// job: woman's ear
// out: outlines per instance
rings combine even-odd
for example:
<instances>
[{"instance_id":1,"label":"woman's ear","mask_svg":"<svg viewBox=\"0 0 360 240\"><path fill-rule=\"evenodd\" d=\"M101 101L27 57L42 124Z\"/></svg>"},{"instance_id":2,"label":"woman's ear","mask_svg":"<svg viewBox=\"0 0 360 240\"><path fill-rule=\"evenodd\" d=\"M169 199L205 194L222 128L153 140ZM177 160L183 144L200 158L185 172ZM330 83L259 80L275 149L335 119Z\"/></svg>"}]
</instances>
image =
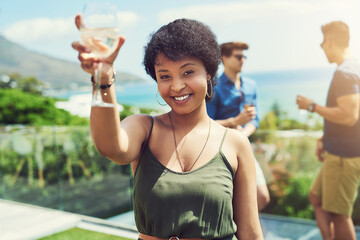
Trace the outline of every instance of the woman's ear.
<instances>
[{"instance_id":1,"label":"woman's ear","mask_svg":"<svg viewBox=\"0 0 360 240\"><path fill-rule=\"evenodd\" d=\"M210 81L211 79L211 74L208 73L207 76L207 81Z\"/></svg>"}]
</instances>

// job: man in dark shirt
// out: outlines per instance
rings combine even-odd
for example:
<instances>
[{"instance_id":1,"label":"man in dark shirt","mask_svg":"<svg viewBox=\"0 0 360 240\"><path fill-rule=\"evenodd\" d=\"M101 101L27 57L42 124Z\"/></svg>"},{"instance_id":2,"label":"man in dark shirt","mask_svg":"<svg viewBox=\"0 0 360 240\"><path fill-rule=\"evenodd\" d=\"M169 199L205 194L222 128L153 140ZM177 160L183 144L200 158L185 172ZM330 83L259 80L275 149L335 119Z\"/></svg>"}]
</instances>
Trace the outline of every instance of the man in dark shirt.
<instances>
[{"instance_id":1,"label":"man in dark shirt","mask_svg":"<svg viewBox=\"0 0 360 240\"><path fill-rule=\"evenodd\" d=\"M309 199L314 209L318 226L324 239L355 239L355 232L353 223L351 217L353 206L356 196L357 188L360 177L360 120L359 116L360 110L360 66L356 59L350 56L348 48L349 42L349 28L345 23L337 21L322 26L322 30L324 37L321 47L324 51L329 62L338 64L332 80L328 93L326 106L322 106L316 103L312 100L300 95L297 96L297 102L299 109L303 109L320 114L324 119L324 132L323 137L318 140L316 155L323 165L309 192Z\"/></svg>"}]
</instances>

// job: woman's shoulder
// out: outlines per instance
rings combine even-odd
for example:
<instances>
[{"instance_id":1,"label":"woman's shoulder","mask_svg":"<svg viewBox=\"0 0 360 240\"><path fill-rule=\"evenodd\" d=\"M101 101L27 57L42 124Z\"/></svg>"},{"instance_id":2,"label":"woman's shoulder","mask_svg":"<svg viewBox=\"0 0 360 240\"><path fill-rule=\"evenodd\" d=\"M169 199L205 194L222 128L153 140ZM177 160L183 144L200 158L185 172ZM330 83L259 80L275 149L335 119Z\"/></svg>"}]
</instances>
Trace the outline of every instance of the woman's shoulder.
<instances>
[{"instance_id":1,"label":"woman's shoulder","mask_svg":"<svg viewBox=\"0 0 360 240\"><path fill-rule=\"evenodd\" d=\"M166 112L165 114L156 115L138 114L131 115L123 119L122 118L122 123L126 123L128 125L135 126L139 126L140 128L144 128L144 127L148 129L152 128L155 125L157 125L157 127L160 127L165 124L167 116Z\"/></svg>"},{"instance_id":2,"label":"woman's shoulder","mask_svg":"<svg viewBox=\"0 0 360 240\"><path fill-rule=\"evenodd\" d=\"M128 129L126 130L131 131L132 135L137 133L141 135L145 134L144 137L148 135L152 131L153 123L154 121L152 116L145 114L135 114L125 117L127 118L121 119L121 125L123 129Z\"/></svg>"},{"instance_id":3,"label":"woman's shoulder","mask_svg":"<svg viewBox=\"0 0 360 240\"><path fill-rule=\"evenodd\" d=\"M225 134L225 130L226 131L226 135L224 141L225 139L226 143L234 146L237 147L240 145L243 145L248 143L249 141L247 136L242 133L238 130L230 128L227 128L218 123L214 121L216 125L216 131L220 133L218 134Z\"/></svg>"},{"instance_id":4,"label":"woman's shoulder","mask_svg":"<svg viewBox=\"0 0 360 240\"><path fill-rule=\"evenodd\" d=\"M223 139L222 145L221 150L222 148L222 152L232 167L234 172L238 172L237 171L239 165L239 161L241 161L245 158L242 157L244 153L249 151L250 145L248 138L238 130L229 128L226 128L217 123L216 124L216 129L217 133L215 133L219 139L221 136Z\"/></svg>"},{"instance_id":5,"label":"woman's shoulder","mask_svg":"<svg viewBox=\"0 0 360 240\"><path fill-rule=\"evenodd\" d=\"M131 115L126 117L127 118L121 119L122 124L123 123L126 123L141 124L151 123L152 119L152 116L145 114L135 114Z\"/></svg>"},{"instance_id":6,"label":"woman's shoulder","mask_svg":"<svg viewBox=\"0 0 360 240\"><path fill-rule=\"evenodd\" d=\"M218 133L219 138L222 134L224 138L224 144L222 144L228 148L229 148L236 152L241 151L245 148L249 146L249 141L247 136L238 130L230 128L226 128L223 126L215 122L216 124L216 130Z\"/></svg>"},{"instance_id":7,"label":"woman's shoulder","mask_svg":"<svg viewBox=\"0 0 360 240\"><path fill-rule=\"evenodd\" d=\"M229 129L228 132L227 141L227 145L233 149L237 155L241 153L245 150L250 147L250 143L248 137L244 134L239 131L240 130L233 129Z\"/></svg>"}]
</instances>

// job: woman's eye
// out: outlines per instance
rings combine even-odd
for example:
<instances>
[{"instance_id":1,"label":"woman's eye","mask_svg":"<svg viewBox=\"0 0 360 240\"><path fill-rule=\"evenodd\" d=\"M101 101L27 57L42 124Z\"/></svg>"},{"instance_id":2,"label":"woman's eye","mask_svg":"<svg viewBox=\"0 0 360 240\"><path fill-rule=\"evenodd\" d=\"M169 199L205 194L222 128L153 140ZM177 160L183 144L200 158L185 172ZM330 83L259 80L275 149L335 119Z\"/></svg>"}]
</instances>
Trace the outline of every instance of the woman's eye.
<instances>
[{"instance_id":1,"label":"woman's eye","mask_svg":"<svg viewBox=\"0 0 360 240\"><path fill-rule=\"evenodd\" d=\"M160 79L165 80L170 78L170 76L166 75L162 75L161 77L160 75Z\"/></svg>"},{"instance_id":2,"label":"woman's eye","mask_svg":"<svg viewBox=\"0 0 360 240\"><path fill-rule=\"evenodd\" d=\"M188 70L190 71L187 71L183 74L185 75L189 75L195 72L192 70Z\"/></svg>"}]
</instances>

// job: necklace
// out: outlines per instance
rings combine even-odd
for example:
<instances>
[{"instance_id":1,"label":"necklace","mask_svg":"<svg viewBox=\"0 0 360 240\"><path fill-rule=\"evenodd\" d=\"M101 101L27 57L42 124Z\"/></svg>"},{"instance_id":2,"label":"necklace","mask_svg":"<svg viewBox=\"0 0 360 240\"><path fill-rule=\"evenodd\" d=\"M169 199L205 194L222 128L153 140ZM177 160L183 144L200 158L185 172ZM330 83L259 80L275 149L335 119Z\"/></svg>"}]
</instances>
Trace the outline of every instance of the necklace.
<instances>
[{"instance_id":1,"label":"necklace","mask_svg":"<svg viewBox=\"0 0 360 240\"><path fill-rule=\"evenodd\" d=\"M180 166L184 173L185 171L185 170L180 159L180 157L179 153L177 149L178 148L176 140L175 132L174 127L170 113L170 111L168 114L172 129L174 141L176 156L176 158L180 165ZM211 120L209 117L209 125L208 134L204 145L201 151L197 157L194 162L191 166L187 171L187 172L191 171L191 170L196 163L200 157L204 149L207 144L210 135L211 127Z\"/></svg>"}]
</instances>

